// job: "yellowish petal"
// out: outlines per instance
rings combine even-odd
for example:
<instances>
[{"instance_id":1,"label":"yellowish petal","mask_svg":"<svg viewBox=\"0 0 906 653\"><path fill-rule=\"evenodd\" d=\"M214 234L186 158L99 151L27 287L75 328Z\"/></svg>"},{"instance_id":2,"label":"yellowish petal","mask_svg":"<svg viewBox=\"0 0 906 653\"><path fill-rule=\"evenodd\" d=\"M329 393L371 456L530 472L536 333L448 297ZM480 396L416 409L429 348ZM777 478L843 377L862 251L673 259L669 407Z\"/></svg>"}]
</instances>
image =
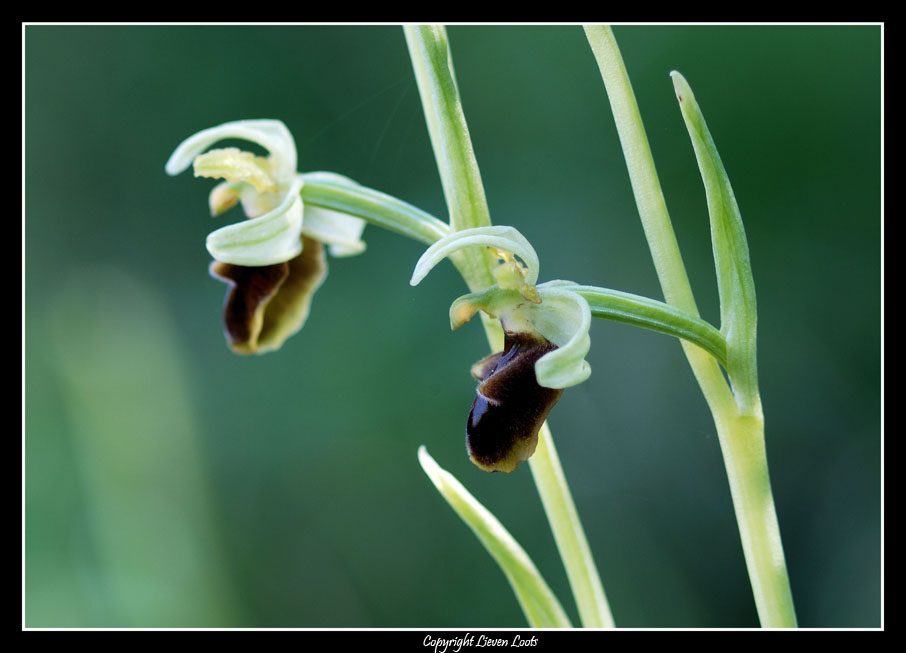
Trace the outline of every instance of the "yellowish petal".
<instances>
[{"instance_id":1,"label":"yellowish petal","mask_svg":"<svg viewBox=\"0 0 906 653\"><path fill-rule=\"evenodd\" d=\"M235 206L240 199L241 189L242 185L227 181L219 184L212 189L209 195L209 208L212 216L217 216Z\"/></svg>"},{"instance_id":2,"label":"yellowish petal","mask_svg":"<svg viewBox=\"0 0 906 653\"><path fill-rule=\"evenodd\" d=\"M365 251L367 244L360 238L365 226L365 221L347 214L314 206L306 206L302 230L304 234L320 241L330 246L330 254L335 257L341 257L357 255Z\"/></svg>"},{"instance_id":3,"label":"yellowish petal","mask_svg":"<svg viewBox=\"0 0 906 653\"><path fill-rule=\"evenodd\" d=\"M183 141L171 155L165 166L166 172L171 175L178 174L190 166L195 158L218 141L226 139L243 139L259 144L270 152L275 178L285 183L289 181L296 172L297 156L294 142L291 134L285 124L278 120L263 119L259 120L243 120L230 122L198 132Z\"/></svg>"},{"instance_id":4,"label":"yellowish petal","mask_svg":"<svg viewBox=\"0 0 906 653\"><path fill-rule=\"evenodd\" d=\"M196 157L193 163L195 177L223 178L230 182L247 182L260 192L270 191L275 193L278 189L277 181L273 176L272 166L268 159L234 148L224 148L209 151Z\"/></svg>"},{"instance_id":5,"label":"yellowish petal","mask_svg":"<svg viewBox=\"0 0 906 653\"><path fill-rule=\"evenodd\" d=\"M303 217L303 207L299 192L302 182L296 180L287 192L279 196L280 202L273 210L256 218L223 227L209 234L206 240L206 246L212 257L221 262L244 266L262 266L290 260L301 252L301 236ZM263 197L271 194L259 194Z\"/></svg>"}]
</instances>

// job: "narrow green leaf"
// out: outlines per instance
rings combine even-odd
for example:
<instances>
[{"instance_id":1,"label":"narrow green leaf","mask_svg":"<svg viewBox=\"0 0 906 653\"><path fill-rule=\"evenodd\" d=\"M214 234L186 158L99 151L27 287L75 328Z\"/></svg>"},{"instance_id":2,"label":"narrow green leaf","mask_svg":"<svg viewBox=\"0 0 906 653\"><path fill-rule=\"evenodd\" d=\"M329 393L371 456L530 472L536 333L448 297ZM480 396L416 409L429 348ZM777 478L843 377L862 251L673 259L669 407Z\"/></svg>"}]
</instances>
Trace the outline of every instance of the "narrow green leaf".
<instances>
[{"instance_id":1,"label":"narrow green leaf","mask_svg":"<svg viewBox=\"0 0 906 653\"><path fill-rule=\"evenodd\" d=\"M715 262L721 310L721 330L727 342L727 365L737 403L743 414L760 414L760 402L758 395L756 357L756 300L747 242L739 209L728 177L698 104L685 78L675 70L671 75L685 124L690 135L705 188L711 226L712 244Z\"/></svg>"},{"instance_id":2,"label":"narrow green leaf","mask_svg":"<svg viewBox=\"0 0 906 653\"><path fill-rule=\"evenodd\" d=\"M571 628L569 619L556 597L542 577L528 555L496 518L448 472L440 467L428 453L425 447L421 446L418 451L419 463L444 498L473 531L486 549L499 565L507 578L531 627L544 628Z\"/></svg>"}]
</instances>

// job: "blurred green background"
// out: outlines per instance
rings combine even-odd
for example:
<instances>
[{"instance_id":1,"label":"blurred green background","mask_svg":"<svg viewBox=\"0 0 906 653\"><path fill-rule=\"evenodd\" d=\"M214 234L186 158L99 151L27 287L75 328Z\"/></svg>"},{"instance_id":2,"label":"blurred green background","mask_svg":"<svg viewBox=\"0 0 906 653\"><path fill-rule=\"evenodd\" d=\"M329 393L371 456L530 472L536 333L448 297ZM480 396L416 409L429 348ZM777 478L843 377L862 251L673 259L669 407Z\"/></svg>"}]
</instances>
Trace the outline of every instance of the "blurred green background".
<instances>
[{"instance_id":1,"label":"blurred green background","mask_svg":"<svg viewBox=\"0 0 906 653\"><path fill-rule=\"evenodd\" d=\"M420 444L476 494L524 545L577 624L575 607L526 464L510 476L481 473L464 455L464 425L475 389L468 367L488 352L478 324L450 332L447 307L465 289L451 265L444 264L416 289L407 284L421 245L369 226L366 255L333 261L306 327L275 355L237 358L225 346L219 319L225 287L208 276L204 236L217 225L206 213L210 180L165 176L164 162L179 141L200 129L239 118L281 118L296 136L301 170L334 170L445 218L443 198L401 29L390 26L26 26L25 31L25 624L30 627L520 627L526 624L503 575L423 475L415 456ZM880 26L620 27L614 29L635 89L683 254L703 317L718 320L705 194L667 73L682 71L697 95L732 181L747 229L759 302L759 363L772 479L800 625L808 627L881 626L881 119ZM677 342L665 336L598 320L592 325L591 380L567 392L551 416L552 429L618 625L628 627L744 627L757 625L717 439L709 413ZM661 298L597 67L579 26L454 26L448 30L458 81L494 222L518 227L539 250L542 279L562 278Z\"/></svg>"}]
</instances>

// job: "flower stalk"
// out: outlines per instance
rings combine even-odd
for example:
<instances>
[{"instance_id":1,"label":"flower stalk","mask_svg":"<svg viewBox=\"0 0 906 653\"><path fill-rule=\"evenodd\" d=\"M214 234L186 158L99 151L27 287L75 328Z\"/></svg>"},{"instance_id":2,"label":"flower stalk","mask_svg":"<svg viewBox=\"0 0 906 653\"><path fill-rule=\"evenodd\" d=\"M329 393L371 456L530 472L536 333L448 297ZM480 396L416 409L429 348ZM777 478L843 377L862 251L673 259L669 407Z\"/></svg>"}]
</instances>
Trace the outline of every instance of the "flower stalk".
<instances>
[{"instance_id":1,"label":"flower stalk","mask_svg":"<svg viewBox=\"0 0 906 653\"><path fill-rule=\"evenodd\" d=\"M745 557L759 618L763 627L796 627L796 620L768 473L762 416L755 372L754 330L755 326L754 293L743 231L729 183L702 118L684 79L674 77L681 107L698 158L708 197L721 301L722 331L728 347L726 366L734 389L729 388L713 356L683 340L683 349L713 415L723 455ZM628 169L639 212L665 298L672 305L697 318L698 312L663 196L634 93L612 30L606 26L585 26L585 32L604 81Z\"/></svg>"},{"instance_id":2,"label":"flower stalk","mask_svg":"<svg viewBox=\"0 0 906 653\"><path fill-rule=\"evenodd\" d=\"M453 72L445 27L441 25L422 25L403 28L442 185L449 214L450 227L452 231L492 225L485 194ZM471 291L483 289L495 283L490 272L494 260L489 253L478 250L461 252L454 261ZM493 334L494 343L499 345L500 334Z\"/></svg>"},{"instance_id":3,"label":"flower stalk","mask_svg":"<svg viewBox=\"0 0 906 653\"><path fill-rule=\"evenodd\" d=\"M720 331L697 316L689 314L671 305L645 297L611 289L568 284L562 288L577 293L588 302L593 316L645 328L679 338L700 348L712 356L716 361L725 366L727 362L726 343Z\"/></svg>"},{"instance_id":4,"label":"flower stalk","mask_svg":"<svg viewBox=\"0 0 906 653\"><path fill-rule=\"evenodd\" d=\"M489 226L490 220L482 184L452 71L445 29L441 26L409 26L404 29L449 210L451 230ZM612 627L614 623L595 564L555 450L549 428L545 422L539 435L539 443L529 464L569 580L583 625L587 627ZM492 271L496 264L489 252L473 248L458 253L464 260L452 259L472 292L491 286L496 282ZM502 334L484 321L492 352L502 349Z\"/></svg>"},{"instance_id":5,"label":"flower stalk","mask_svg":"<svg viewBox=\"0 0 906 653\"><path fill-rule=\"evenodd\" d=\"M367 187L334 179L326 179L315 173L300 174L303 183L301 194L302 200L308 206L314 206L355 216L398 234L429 245L448 234L450 230L449 225L420 209L397 198Z\"/></svg>"}]
</instances>

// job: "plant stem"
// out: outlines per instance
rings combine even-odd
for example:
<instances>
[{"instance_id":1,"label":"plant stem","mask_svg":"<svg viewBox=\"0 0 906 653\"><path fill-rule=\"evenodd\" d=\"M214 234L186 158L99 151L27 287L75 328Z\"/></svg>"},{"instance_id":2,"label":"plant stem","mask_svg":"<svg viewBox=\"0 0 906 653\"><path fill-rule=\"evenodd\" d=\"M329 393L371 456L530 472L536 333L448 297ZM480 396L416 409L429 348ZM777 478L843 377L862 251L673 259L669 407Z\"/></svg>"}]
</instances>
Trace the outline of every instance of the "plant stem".
<instances>
[{"instance_id":1,"label":"plant stem","mask_svg":"<svg viewBox=\"0 0 906 653\"><path fill-rule=\"evenodd\" d=\"M796 622L775 509L768 476L760 402L755 415L740 415L734 398L714 358L695 346L681 340L685 353L714 418L724 459L747 567L761 624L766 627L795 627ZM610 28L606 26L586 26L585 31L605 84L627 165L640 216L658 276L667 302L696 317L698 312L666 206L637 104L619 49Z\"/></svg>"},{"instance_id":2,"label":"plant stem","mask_svg":"<svg viewBox=\"0 0 906 653\"><path fill-rule=\"evenodd\" d=\"M441 26L406 26L404 30L417 81L431 139L451 217L451 230L491 225L483 188L452 70L445 29ZM583 625L587 627L613 626L613 621L590 550L554 447L550 430L544 423L535 453L530 460L530 467L568 577ZM491 270L495 260L486 252L477 252L463 262L452 259L472 292L492 286L495 282ZM503 341L499 324L488 320L481 314L492 352L502 350Z\"/></svg>"},{"instance_id":3,"label":"plant stem","mask_svg":"<svg viewBox=\"0 0 906 653\"><path fill-rule=\"evenodd\" d=\"M452 63L445 27L438 25L403 27L410 51L419 55L413 57L413 64L430 136L450 213L451 226L454 230L491 225L491 221L482 183L452 68Z\"/></svg>"},{"instance_id":4,"label":"plant stem","mask_svg":"<svg viewBox=\"0 0 906 653\"><path fill-rule=\"evenodd\" d=\"M445 27L439 25L403 27L432 145L450 217L450 228L454 231L470 228L488 226L491 222L485 194L453 72ZM474 249L463 252L452 258L472 291L480 290L495 283L489 267L493 259L488 251Z\"/></svg>"},{"instance_id":5,"label":"plant stem","mask_svg":"<svg viewBox=\"0 0 906 653\"><path fill-rule=\"evenodd\" d=\"M608 602L561 465L548 424L545 422L540 430L538 444L534 454L529 460L530 468L561 557L563 561L583 626L589 628L611 628L615 626Z\"/></svg>"},{"instance_id":6,"label":"plant stem","mask_svg":"<svg viewBox=\"0 0 906 653\"><path fill-rule=\"evenodd\" d=\"M698 312L669 216L638 107L626 69L611 30L606 26L586 26L585 31L603 78L626 161L631 183L645 234L650 246L653 260L667 303L675 305L688 313L698 316Z\"/></svg>"},{"instance_id":7,"label":"plant stem","mask_svg":"<svg viewBox=\"0 0 906 653\"><path fill-rule=\"evenodd\" d=\"M769 477L765 445L763 419L759 416L741 416L735 402L730 405L724 406L714 414L749 575L760 621L763 627L783 628L797 626L792 596Z\"/></svg>"}]
</instances>

